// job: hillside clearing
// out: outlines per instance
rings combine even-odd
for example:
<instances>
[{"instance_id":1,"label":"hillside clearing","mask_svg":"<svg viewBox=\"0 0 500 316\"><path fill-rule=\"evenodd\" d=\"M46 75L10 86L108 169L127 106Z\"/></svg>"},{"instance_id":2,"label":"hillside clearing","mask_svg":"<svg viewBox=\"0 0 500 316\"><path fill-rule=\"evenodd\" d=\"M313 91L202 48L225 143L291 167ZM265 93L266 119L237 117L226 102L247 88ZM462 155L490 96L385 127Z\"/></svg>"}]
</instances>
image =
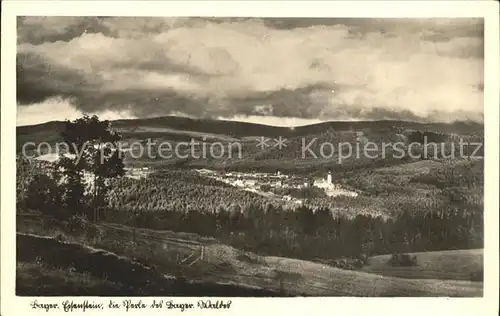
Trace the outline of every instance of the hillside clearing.
<instances>
[{"instance_id":1,"label":"hillside clearing","mask_svg":"<svg viewBox=\"0 0 500 316\"><path fill-rule=\"evenodd\" d=\"M362 271L387 276L391 276L412 279L432 279L455 280L470 280L471 274L483 270L483 249L472 249L468 250L456 250L410 253L417 257L418 266L408 267L394 267L387 264L391 255L383 255L371 257L367 266L363 267Z\"/></svg>"}]
</instances>

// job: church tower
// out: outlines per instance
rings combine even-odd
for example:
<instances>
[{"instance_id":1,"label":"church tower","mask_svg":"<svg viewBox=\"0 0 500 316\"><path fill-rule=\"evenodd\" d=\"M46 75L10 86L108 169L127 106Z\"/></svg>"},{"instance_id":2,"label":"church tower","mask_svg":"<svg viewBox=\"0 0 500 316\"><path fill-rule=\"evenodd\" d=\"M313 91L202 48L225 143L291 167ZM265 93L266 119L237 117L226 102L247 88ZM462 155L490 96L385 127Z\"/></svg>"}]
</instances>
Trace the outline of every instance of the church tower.
<instances>
[{"instance_id":1,"label":"church tower","mask_svg":"<svg viewBox=\"0 0 500 316\"><path fill-rule=\"evenodd\" d=\"M327 175L327 182L328 184L332 184L332 175L330 170Z\"/></svg>"}]
</instances>

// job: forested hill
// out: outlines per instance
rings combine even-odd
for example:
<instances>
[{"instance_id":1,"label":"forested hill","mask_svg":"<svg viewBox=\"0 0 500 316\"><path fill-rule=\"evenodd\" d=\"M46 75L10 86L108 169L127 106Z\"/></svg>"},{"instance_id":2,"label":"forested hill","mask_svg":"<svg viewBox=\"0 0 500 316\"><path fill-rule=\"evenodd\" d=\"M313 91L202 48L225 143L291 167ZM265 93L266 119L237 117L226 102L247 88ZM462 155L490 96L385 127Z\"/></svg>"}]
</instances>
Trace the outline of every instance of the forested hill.
<instances>
[{"instance_id":1,"label":"forested hill","mask_svg":"<svg viewBox=\"0 0 500 316\"><path fill-rule=\"evenodd\" d=\"M147 131L159 134L177 131L205 133L235 137L255 136L274 137L280 136L287 137L293 137L319 134L330 131L382 130L393 129L407 129L442 133L471 134L482 135L484 131L484 124L472 122L436 123L423 123L400 121L331 121L292 128L233 121L185 118L185 117L166 116L162 117L139 119L117 120L111 122L113 128L121 132L132 134L136 131L141 132ZM41 124L17 127L18 144L29 141L38 142L51 142L59 140L59 135L64 127L64 121L54 121Z\"/></svg>"}]
</instances>

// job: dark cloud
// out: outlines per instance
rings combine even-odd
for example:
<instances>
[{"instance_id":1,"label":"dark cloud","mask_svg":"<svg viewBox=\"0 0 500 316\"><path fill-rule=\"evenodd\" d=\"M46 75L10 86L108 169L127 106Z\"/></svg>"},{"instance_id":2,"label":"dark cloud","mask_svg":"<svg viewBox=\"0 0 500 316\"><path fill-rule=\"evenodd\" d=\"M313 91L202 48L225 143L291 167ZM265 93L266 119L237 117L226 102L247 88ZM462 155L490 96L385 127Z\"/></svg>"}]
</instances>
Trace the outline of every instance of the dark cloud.
<instances>
[{"instance_id":1,"label":"dark cloud","mask_svg":"<svg viewBox=\"0 0 500 316\"><path fill-rule=\"evenodd\" d=\"M314 119L384 119L421 120L444 115L431 110L438 103L463 110L462 116L470 115L463 104L477 99L477 92L482 92L482 84L477 82L479 61L483 58L483 20L362 19L356 18L178 18L78 17L23 17L18 20L18 53L16 62L17 84L17 101L20 106L41 103L55 97L66 99L79 111L88 113L100 111L129 111L133 116L141 117L181 113L198 117L232 117L240 115L265 115ZM442 91L450 88L450 98L442 99ZM417 114L414 107L426 107L426 111ZM456 76L446 76L445 70L455 71ZM448 81L436 80L440 76ZM418 94L420 104L414 100Z\"/></svg>"},{"instance_id":2,"label":"dark cloud","mask_svg":"<svg viewBox=\"0 0 500 316\"><path fill-rule=\"evenodd\" d=\"M227 23L239 23L253 21L258 21L267 27L284 30L326 26L340 26L349 28L350 34L382 33L391 36L394 31L413 33L426 31L433 33L428 35L422 35L422 39L437 41L447 41L454 37L484 37L484 20L480 18L427 19L393 18L378 19L374 18L262 18L240 17L236 18L226 17L197 17L173 19L169 18L133 17L18 17L18 43L40 44L44 42L68 41L79 36L83 33L100 33L106 36L115 37L121 37L125 35L127 30L134 31L127 35L142 33L157 34L178 27L195 27L206 22L218 24Z\"/></svg>"},{"instance_id":3,"label":"dark cloud","mask_svg":"<svg viewBox=\"0 0 500 316\"><path fill-rule=\"evenodd\" d=\"M91 76L78 71L66 69L66 68L51 64L38 55L31 53L23 53L17 55L16 61L17 91L16 89L17 101L20 105L41 102L51 97L60 96L71 98L77 98L85 93L99 88L102 84L102 80L95 74Z\"/></svg>"},{"instance_id":4,"label":"dark cloud","mask_svg":"<svg viewBox=\"0 0 500 316\"><path fill-rule=\"evenodd\" d=\"M79 37L84 33L91 34L103 34L104 36L116 38L142 36L145 34L158 34L177 27L195 27L198 23L211 20L207 18L178 18L178 19L154 17L87 17L76 16L72 17L17 17L18 43L29 43L35 45L41 44L47 42L53 42L62 41L66 42Z\"/></svg>"},{"instance_id":5,"label":"dark cloud","mask_svg":"<svg viewBox=\"0 0 500 316\"><path fill-rule=\"evenodd\" d=\"M324 26L341 26L348 27L351 34L363 34L375 32L392 36L392 32L399 32L416 33L425 31L432 32L432 35L426 36L422 36L422 39L438 41L447 41L455 37L484 37L484 20L481 18L458 18L448 19L428 18L424 19L406 18L385 18L381 19L373 18L356 18L263 18L259 19L267 26L273 28L286 30L291 29Z\"/></svg>"},{"instance_id":6,"label":"dark cloud","mask_svg":"<svg viewBox=\"0 0 500 316\"><path fill-rule=\"evenodd\" d=\"M140 116L168 114L173 111L183 112L193 115L206 115L202 102L190 97L181 95L172 90L163 89L155 91L134 90L130 89L110 91L103 90L103 80L96 74L89 74L51 65L37 55L31 54L22 54L17 57L16 69L17 75L17 100L20 105L25 105L42 102L52 97L61 97L71 99L75 107L82 112L89 113L106 110L120 110L131 109L134 115Z\"/></svg>"},{"instance_id":7,"label":"dark cloud","mask_svg":"<svg viewBox=\"0 0 500 316\"><path fill-rule=\"evenodd\" d=\"M45 42L69 41L80 36L84 33L101 33L107 36L113 36L113 33L107 27L102 24L102 18L96 17L18 17L17 21L18 37L18 43L29 43L35 45L41 44Z\"/></svg>"},{"instance_id":8,"label":"dark cloud","mask_svg":"<svg viewBox=\"0 0 500 316\"><path fill-rule=\"evenodd\" d=\"M294 89L283 89L265 92L253 93L240 97L233 98L231 101L237 112L232 115L241 114L252 115L259 114L258 107L263 105L269 108L266 114L274 116L285 117L318 118L324 109L328 104L317 99L314 95L317 92L321 93L326 91L331 94L332 89L338 86L326 84L316 84Z\"/></svg>"},{"instance_id":9,"label":"dark cloud","mask_svg":"<svg viewBox=\"0 0 500 316\"><path fill-rule=\"evenodd\" d=\"M211 115L210 110L204 101L186 96L180 94L174 91L165 89L156 91L138 91L130 90L91 94L87 94L80 96L75 104L82 112L94 112L106 110L115 110L120 111L130 109L132 115L139 117L166 115L177 112L199 117L206 117Z\"/></svg>"}]
</instances>

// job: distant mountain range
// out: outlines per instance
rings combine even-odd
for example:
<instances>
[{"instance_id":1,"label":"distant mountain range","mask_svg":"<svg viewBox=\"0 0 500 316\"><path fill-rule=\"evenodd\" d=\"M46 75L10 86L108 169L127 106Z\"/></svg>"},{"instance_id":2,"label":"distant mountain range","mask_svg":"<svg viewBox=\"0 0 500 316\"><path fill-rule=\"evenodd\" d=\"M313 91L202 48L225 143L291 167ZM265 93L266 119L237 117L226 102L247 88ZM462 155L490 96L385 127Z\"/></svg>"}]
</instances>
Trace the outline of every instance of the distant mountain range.
<instances>
[{"instance_id":1,"label":"distant mountain range","mask_svg":"<svg viewBox=\"0 0 500 316\"><path fill-rule=\"evenodd\" d=\"M139 159L126 156L125 163L130 166L162 166L189 167L246 171L257 170L273 173L276 168L296 172L305 172L327 170L341 170L398 164L411 162L411 160L386 158L372 159L350 157L341 164L336 162L339 155L338 151L327 159L301 158L304 139L308 144L313 138L315 141L311 148L315 152L321 149L321 144L327 142L336 145L347 142L354 146L359 139L376 143L413 142L414 134L426 135L423 133L416 133L414 131L425 132L429 135L435 135L446 142L456 142L460 137L482 141L485 127L481 123L469 122L439 123L422 123L402 121L333 121L295 127L280 127L235 121L213 120L168 116L154 118L111 121L112 127L122 135L124 144L145 143L149 138L156 144L167 142L173 145L179 142L189 142L193 139L207 143L219 142L228 148L230 142L237 142L242 146L240 159L233 159L225 156L221 159L214 159L209 156L200 160L190 156L186 158L176 156L172 159L162 159L141 155ZM30 142L37 144L44 142L52 145L63 141L60 134L64 127L64 122L56 121L37 125L17 127L17 152L20 153L25 143ZM261 136L267 138L272 142L281 137L286 139L286 147L279 149L272 145L264 149L256 147ZM223 151L227 154L231 150L227 148Z\"/></svg>"},{"instance_id":2,"label":"distant mountain range","mask_svg":"<svg viewBox=\"0 0 500 316\"><path fill-rule=\"evenodd\" d=\"M118 120L111 121L112 127L120 132L131 134L135 132L150 132L161 133L163 128L165 133L176 131L184 131L223 135L234 137L258 136L271 137L279 136L290 137L304 136L318 134L329 131L342 131L370 129L383 129L396 127L447 134L453 133L460 134L484 134L484 124L470 121L466 122L462 121L450 123L420 123L416 122L387 120L379 121L331 121L296 127L281 127L234 121L189 118L173 116L165 116L153 118ZM41 124L17 127L17 135L21 138L35 138L41 141L50 141L64 128L64 121L53 121ZM38 137L47 137L44 140Z\"/></svg>"}]
</instances>

